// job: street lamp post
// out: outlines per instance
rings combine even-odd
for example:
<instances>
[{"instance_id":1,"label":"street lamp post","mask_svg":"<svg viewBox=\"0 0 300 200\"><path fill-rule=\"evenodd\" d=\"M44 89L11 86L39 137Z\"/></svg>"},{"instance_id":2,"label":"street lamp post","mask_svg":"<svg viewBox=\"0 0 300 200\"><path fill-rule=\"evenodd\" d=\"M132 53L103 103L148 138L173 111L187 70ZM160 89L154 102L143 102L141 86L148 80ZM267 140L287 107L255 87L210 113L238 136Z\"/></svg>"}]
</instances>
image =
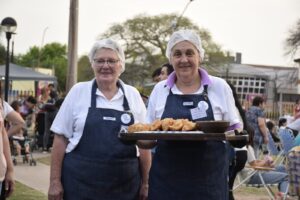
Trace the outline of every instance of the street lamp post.
<instances>
[{"instance_id":1,"label":"street lamp post","mask_svg":"<svg viewBox=\"0 0 300 200\"><path fill-rule=\"evenodd\" d=\"M16 22L13 18L9 17L7 17L3 19L1 23L2 30L6 33L7 45L6 58L6 62L5 79L5 95L4 97L5 101L8 101L8 97L9 83L9 67L10 59L9 42L13 33L14 33L17 27L17 23Z\"/></svg>"},{"instance_id":2,"label":"street lamp post","mask_svg":"<svg viewBox=\"0 0 300 200\"><path fill-rule=\"evenodd\" d=\"M189 1L186 5L184 9L178 18L173 20L171 25L173 29L173 31L177 31L176 30L180 21L188 7L193 0L189 0Z\"/></svg>"},{"instance_id":3,"label":"street lamp post","mask_svg":"<svg viewBox=\"0 0 300 200\"><path fill-rule=\"evenodd\" d=\"M41 45L39 49L38 58L37 66L38 68L41 67L40 64L41 51L43 46L46 32L49 28L50 27L46 27L43 32L42 38Z\"/></svg>"}]
</instances>

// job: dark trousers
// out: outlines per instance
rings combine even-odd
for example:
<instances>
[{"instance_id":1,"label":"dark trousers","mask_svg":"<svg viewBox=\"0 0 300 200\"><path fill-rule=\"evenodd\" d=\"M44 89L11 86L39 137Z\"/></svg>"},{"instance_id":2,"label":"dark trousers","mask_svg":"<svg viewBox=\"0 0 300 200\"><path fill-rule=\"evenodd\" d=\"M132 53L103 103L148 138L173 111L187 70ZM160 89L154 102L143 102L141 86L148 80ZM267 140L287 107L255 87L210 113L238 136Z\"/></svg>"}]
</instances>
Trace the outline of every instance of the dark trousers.
<instances>
[{"instance_id":1,"label":"dark trousers","mask_svg":"<svg viewBox=\"0 0 300 200\"><path fill-rule=\"evenodd\" d=\"M0 200L5 200L6 199L5 196L5 184L3 179L1 194L0 196Z\"/></svg>"},{"instance_id":2,"label":"dark trousers","mask_svg":"<svg viewBox=\"0 0 300 200\"><path fill-rule=\"evenodd\" d=\"M234 200L233 193L232 195L232 190L234 183L236 177L238 172L242 170L244 168L247 161L247 152L246 150L243 150L239 151L235 151L235 156L233 160L230 164L229 169L229 192L229 200Z\"/></svg>"}]
</instances>

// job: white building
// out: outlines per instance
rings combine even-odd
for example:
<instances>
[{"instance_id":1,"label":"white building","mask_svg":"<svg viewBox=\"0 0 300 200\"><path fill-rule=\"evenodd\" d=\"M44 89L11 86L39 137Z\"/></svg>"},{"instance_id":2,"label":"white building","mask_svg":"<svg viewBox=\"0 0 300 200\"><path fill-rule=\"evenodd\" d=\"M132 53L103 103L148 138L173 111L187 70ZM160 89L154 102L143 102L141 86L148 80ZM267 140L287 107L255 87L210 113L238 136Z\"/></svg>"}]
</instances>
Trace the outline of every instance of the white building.
<instances>
[{"instance_id":1,"label":"white building","mask_svg":"<svg viewBox=\"0 0 300 200\"><path fill-rule=\"evenodd\" d=\"M253 97L259 95L265 97L267 101L267 111L279 112L277 113L280 115L288 113L292 115L292 109L294 104L297 99L300 99L300 74L298 67L269 66L263 65L243 64L239 63L232 63L216 68L210 69L209 72L225 79L235 86L238 95L243 105L247 108ZM237 60L241 61L241 58Z\"/></svg>"}]
</instances>

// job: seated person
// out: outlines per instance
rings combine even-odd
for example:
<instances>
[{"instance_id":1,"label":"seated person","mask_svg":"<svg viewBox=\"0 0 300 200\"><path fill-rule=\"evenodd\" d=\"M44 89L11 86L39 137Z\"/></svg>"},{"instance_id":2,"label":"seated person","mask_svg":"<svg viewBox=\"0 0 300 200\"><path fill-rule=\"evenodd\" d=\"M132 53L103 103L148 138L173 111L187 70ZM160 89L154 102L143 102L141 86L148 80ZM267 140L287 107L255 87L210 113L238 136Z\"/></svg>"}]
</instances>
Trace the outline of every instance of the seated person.
<instances>
[{"instance_id":1,"label":"seated person","mask_svg":"<svg viewBox=\"0 0 300 200\"><path fill-rule=\"evenodd\" d=\"M287 119L285 118L280 118L278 123L278 127L281 129L283 129L287 127Z\"/></svg>"},{"instance_id":2,"label":"seated person","mask_svg":"<svg viewBox=\"0 0 300 200\"><path fill-rule=\"evenodd\" d=\"M270 121L269 120L266 124L269 131L275 143L279 143L280 141L279 137L276 130L276 126L275 126L274 122Z\"/></svg>"},{"instance_id":3,"label":"seated person","mask_svg":"<svg viewBox=\"0 0 300 200\"><path fill-rule=\"evenodd\" d=\"M13 135L11 138L14 146L16 150L17 156L18 156L22 155L22 149L24 149L24 153L23 154L25 154L27 159L29 158L30 148L29 141L27 141L23 135L23 131L18 134Z\"/></svg>"},{"instance_id":4,"label":"seated person","mask_svg":"<svg viewBox=\"0 0 300 200\"><path fill-rule=\"evenodd\" d=\"M252 146L248 144L247 149L247 156L248 156L247 160L248 164L252 167L268 167L272 168L275 167L275 169L270 171L265 171L261 174L266 184L278 184L279 194L278 192L278 197L282 197L287 191L288 185L288 174L286 173L285 166L282 165L274 166L272 159L269 156L268 159L261 160L257 160L255 157L254 151ZM256 173L245 183L247 184L262 184L258 174ZM254 169L246 167L240 172L242 179L245 179Z\"/></svg>"}]
</instances>

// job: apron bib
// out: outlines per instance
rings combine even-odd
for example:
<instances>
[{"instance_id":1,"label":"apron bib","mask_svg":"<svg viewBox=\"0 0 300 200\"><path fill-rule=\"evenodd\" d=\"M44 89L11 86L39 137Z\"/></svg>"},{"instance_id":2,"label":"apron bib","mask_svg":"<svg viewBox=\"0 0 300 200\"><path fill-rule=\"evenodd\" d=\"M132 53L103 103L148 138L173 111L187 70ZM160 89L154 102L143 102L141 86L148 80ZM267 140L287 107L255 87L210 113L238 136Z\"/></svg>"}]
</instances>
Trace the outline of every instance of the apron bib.
<instances>
[{"instance_id":1,"label":"apron bib","mask_svg":"<svg viewBox=\"0 0 300 200\"><path fill-rule=\"evenodd\" d=\"M159 140L150 172L149 189L149 200L202 200L226 200L228 195L227 182L227 173L228 175L226 147L224 143L220 141L170 141ZM204 85L204 93L197 95L174 95L171 90L167 98L166 104L162 119L170 117L176 119L185 118L194 121L214 120L211 104L207 96L207 85Z\"/></svg>"},{"instance_id":2,"label":"apron bib","mask_svg":"<svg viewBox=\"0 0 300 200\"><path fill-rule=\"evenodd\" d=\"M129 106L122 86L118 84L124 94L124 99L123 106L125 111L121 111L110 109L96 108L96 94L97 84L95 80L92 89L91 107L89 109L84 128L83 134L76 148L71 152L66 154L63 162L62 181L64 192L64 200L71 200L82 199L97 200L101 199L110 200L132 200L138 197L140 182L139 164L135 145L123 145L118 138L118 134L122 125L128 126L134 123L133 115L129 111Z\"/></svg>"}]
</instances>

